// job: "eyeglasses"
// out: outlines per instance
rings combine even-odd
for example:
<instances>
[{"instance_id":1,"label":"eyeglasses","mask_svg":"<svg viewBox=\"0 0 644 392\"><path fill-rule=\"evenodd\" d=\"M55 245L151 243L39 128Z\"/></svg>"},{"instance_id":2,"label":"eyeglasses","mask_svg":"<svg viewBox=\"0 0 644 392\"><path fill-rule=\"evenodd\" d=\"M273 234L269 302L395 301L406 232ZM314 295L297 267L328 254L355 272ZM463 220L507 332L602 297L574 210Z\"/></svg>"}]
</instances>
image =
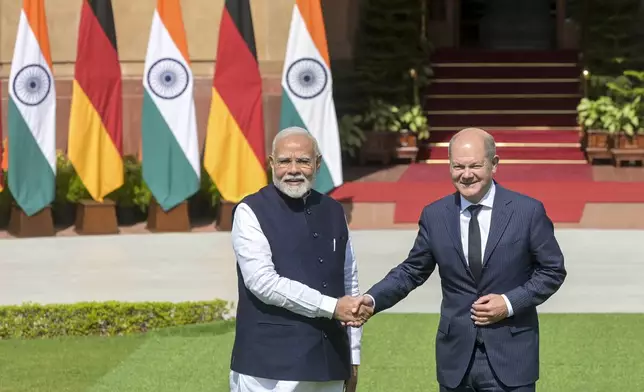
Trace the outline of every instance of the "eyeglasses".
<instances>
[{"instance_id":1,"label":"eyeglasses","mask_svg":"<svg viewBox=\"0 0 644 392\"><path fill-rule=\"evenodd\" d=\"M315 160L307 157L301 157L293 159L289 158L274 158L275 166L281 168L285 168L290 167L294 162L296 167L301 168L311 168L315 165Z\"/></svg>"}]
</instances>

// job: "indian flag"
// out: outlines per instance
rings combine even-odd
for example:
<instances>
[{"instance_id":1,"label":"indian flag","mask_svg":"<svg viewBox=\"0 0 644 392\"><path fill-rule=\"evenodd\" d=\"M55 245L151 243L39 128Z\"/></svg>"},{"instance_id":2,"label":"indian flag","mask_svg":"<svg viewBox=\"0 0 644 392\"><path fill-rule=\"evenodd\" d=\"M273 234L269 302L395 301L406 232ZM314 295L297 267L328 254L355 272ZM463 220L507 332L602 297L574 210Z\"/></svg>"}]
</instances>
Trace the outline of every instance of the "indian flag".
<instances>
[{"instance_id":1,"label":"indian flag","mask_svg":"<svg viewBox=\"0 0 644 392\"><path fill-rule=\"evenodd\" d=\"M11 152L8 164L8 176L9 188L20 208L28 215L34 215L52 202L55 195L56 155L55 148L56 96L53 75L47 24L44 5L44 0L24 0L21 12L9 81L8 120L8 148Z\"/></svg>"},{"instance_id":2,"label":"indian flag","mask_svg":"<svg viewBox=\"0 0 644 392\"><path fill-rule=\"evenodd\" d=\"M321 7L319 0L297 0L293 10L282 78L282 99L280 129L296 126L307 129L317 140L322 154L322 164L316 180L315 189L324 194L343 183L341 156L338 127L332 92L332 78L325 29Z\"/></svg>"},{"instance_id":3,"label":"indian flag","mask_svg":"<svg viewBox=\"0 0 644 392\"><path fill-rule=\"evenodd\" d=\"M158 0L156 9L154 13L147 52L143 82L144 92L142 119L142 154L143 177L159 205L167 211L184 201L198 190L200 183L200 168L195 109L193 95L193 77L190 67L186 36L182 18L180 0Z\"/></svg>"}]
</instances>

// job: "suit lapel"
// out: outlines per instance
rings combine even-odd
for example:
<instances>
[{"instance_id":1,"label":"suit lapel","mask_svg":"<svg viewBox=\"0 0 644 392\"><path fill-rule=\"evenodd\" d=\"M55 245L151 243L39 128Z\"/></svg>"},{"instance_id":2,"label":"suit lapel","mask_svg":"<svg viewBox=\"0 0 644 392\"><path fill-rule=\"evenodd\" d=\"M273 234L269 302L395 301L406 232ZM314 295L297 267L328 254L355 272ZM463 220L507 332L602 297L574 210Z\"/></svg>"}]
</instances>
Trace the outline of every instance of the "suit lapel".
<instances>
[{"instance_id":1,"label":"suit lapel","mask_svg":"<svg viewBox=\"0 0 644 392\"><path fill-rule=\"evenodd\" d=\"M454 202L447 205L447 210L445 215L445 224L450 237L457 252L469 276L474 279L464 255L463 246L461 239L460 226L460 198L457 191L454 195Z\"/></svg>"},{"instance_id":2,"label":"suit lapel","mask_svg":"<svg viewBox=\"0 0 644 392\"><path fill-rule=\"evenodd\" d=\"M484 255L483 265L487 265L486 264L501 238L506 229L513 212L512 208L508 205L512 202L507 196L507 194L503 188L497 184L496 187L496 194L494 200L490 225L490 229Z\"/></svg>"}]
</instances>

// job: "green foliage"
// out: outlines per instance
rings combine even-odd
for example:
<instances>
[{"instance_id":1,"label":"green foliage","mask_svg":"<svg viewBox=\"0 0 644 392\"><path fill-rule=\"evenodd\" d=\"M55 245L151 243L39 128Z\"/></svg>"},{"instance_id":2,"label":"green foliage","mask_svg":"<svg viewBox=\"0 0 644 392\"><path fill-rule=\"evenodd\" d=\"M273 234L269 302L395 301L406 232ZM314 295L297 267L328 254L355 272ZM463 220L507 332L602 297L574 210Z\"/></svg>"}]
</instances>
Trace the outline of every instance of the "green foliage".
<instances>
[{"instance_id":1,"label":"green foliage","mask_svg":"<svg viewBox=\"0 0 644 392\"><path fill-rule=\"evenodd\" d=\"M427 86L432 75L429 59L432 48L425 35L424 25L424 2L416 0L362 0L360 4L360 17L354 54L355 68L357 74L356 87L360 96L383 100L398 105L415 103L420 90Z\"/></svg>"},{"instance_id":2,"label":"green foliage","mask_svg":"<svg viewBox=\"0 0 644 392\"><path fill-rule=\"evenodd\" d=\"M644 71L625 70L619 77L604 77L595 79L593 89L597 88L596 84L604 83L604 94L594 98L583 98L577 107L579 124L586 129L602 129L612 133L623 133L629 136L644 132L641 126L644 116L644 106L641 102L644 98Z\"/></svg>"},{"instance_id":3,"label":"green foliage","mask_svg":"<svg viewBox=\"0 0 644 392\"><path fill-rule=\"evenodd\" d=\"M604 129L604 118L608 112L610 107L614 106L614 103L611 97L603 96L595 100L587 98L583 98L577 106L578 118L578 123L586 129L589 130Z\"/></svg>"},{"instance_id":4,"label":"green foliage","mask_svg":"<svg viewBox=\"0 0 644 392\"><path fill-rule=\"evenodd\" d=\"M391 109L395 116L393 122L390 127L390 130L397 132L402 132L407 130L417 135L419 140L428 139L429 137L429 127L427 118L424 114L422 108L418 105L405 105L401 107L392 107Z\"/></svg>"},{"instance_id":5,"label":"green foliage","mask_svg":"<svg viewBox=\"0 0 644 392\"><path fill-rule=\"evenodd\" d=\"M75 171L73 166L63 151L57 150L57 163L55 183L56 185L54 204L63 204L68 203L68 195L72 180L75 174Z\"/></svg>"},{"instance_id":6,"label":"green foliage","mask_svg":"<svg viewBox=\"0 0 644 392\"><path fill-rule=\"evenodd\" d=\"M21 338L46 338L66 336L85 336L92 335L107 336L124 335L167 327L211 322L221 320L230 310L229 304L222 300L177 303L161 302L126 303L113 301L100 303L94 302L49 305L31 304L16 306L0 306L0 339Z\"/></svg>"},{"instance_id":7,"label":"green foliage","mask_svg":"<svg viewBox=\"0 0 644 392\"><path fill-rule=\"evenodd\" d=\"M341 151L346 153L351 157L355 157L357 151L365 140L365 136L363 131L359 125L363 119L361 115L353 115L345 114L340 120L338 125L339 127L339 134L341 147Z\"/></svg>"},{"instance_id":8,"label":"green foliage","mask_svg":"<svg viewBox=\"0 0 644 392\"><path fill-rule=\"evenodd\" d=\"M362 125L363 129L368 131L383 132L390 131L395 117L391 105L380 99L375 99L371 98L368 102L368 109L364 112Z\"/></svg>"},{"instance_id":9,"label":"green foliage","mask_svg":"<svg viewBox=\"0 0 644 392\"><path fill-rule=\"evenodd\" d=\"M135 204L135 190L137 186L140 186L142 179L142 172L141 165L137 158L134 156L129 155L124 157L124 182L122 186L106 197L111 199L118 205L124 207L133 207Z\"/></svg>"},{"instance_id":10,"label":"green foliage","mask_svg":"<svg viewBox=\"0 0 644 392\"><path fill-rule=\"evenodd\" d=\"M615 98L614 99L620 103L625 103L634 101L635 99L644 97L644 71L626 70L621 75L606 83L609 95Z\"/></svg>"},{"instance_id":11,"label":"green foliage","mask_svg":"<svg viewBox=\"0 0 644 392\"><path fill-rule=\"evenodd\" d=\"M640 122L642 110L641 97L637 97L633 101L620 104L608 96L603 96L594 101L583 97L577 109L579 114L578 118L581 125L586 129L598 129L605 130L612 134L622 133L631 136L640 131Z\"/></svg>"},{"instance_id":12,"label":"green foliage","mask_svg":"<svg viewBox=\"0 0 644 392\"><path fill-rule=\"evenodd\" d=\"M429 127L427 118L422 108L418 105L408 105L396 106L380 100L371 99L369 102L369 109L364 113L362 124L363 129L379 132L385 132L387 131L400 133L407 131L414 133L421 140L429 138Z\"/></svg>"},{"instance_id":13,"label":"green foliage","mask_svg":"<svg viewBox=\"0 0 644 392\"><path fill-rule=\"evenodd\" d=\"M585 0L587 12L584 12L582 4L571 4L571 15L586 31L585 47L583 49L583 60L585 67L594 74L603 75L616 75L627 69L640 68L644 67L644 29L642 29L642 18L640 0Z\"/></svg>"},{"instance_id":14,"label":"green foliage","mask_svg":"<svg viewBox=\"0 0 644 392\"><path fill-rule=\"evenodd\" d=\"M210 176L202 166L201 172L200 185L200 189L199 191L200 195L208 201L211 207L213 207L219 204L221 197L220 193L216 185L212 180Z\"/></svg>"},{"instance_id":15,"label":"green foliage","mask_svg":"<svg viewBox=\"0 0 644 392\"><path fill-rule=\"evenodd\" d=\"M67 200L72 203L76 203L81 200L88 199L92 199L92 198L87 189L83 183L79 175L74 172L71 179L67 193Z\"/></svg>"}]
</instances>

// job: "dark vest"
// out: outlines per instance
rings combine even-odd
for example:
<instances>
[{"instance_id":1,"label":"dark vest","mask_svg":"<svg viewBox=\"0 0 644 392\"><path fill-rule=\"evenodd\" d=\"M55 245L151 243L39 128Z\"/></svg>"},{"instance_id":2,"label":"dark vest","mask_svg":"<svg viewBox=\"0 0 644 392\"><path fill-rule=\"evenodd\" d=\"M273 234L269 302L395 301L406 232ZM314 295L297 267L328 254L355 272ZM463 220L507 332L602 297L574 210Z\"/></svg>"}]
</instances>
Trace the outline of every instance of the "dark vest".
<instances>
[{"instance_id":1,"label":"dark vest","mask_svg":"<svg viewBox=\"0 0 644 392\"><path fill-rule=\"evenodd\" d=\"M237 307L236 333L231 362L231 369L241 374L277 380L316 381L347 380L350 375L350 346L346 328L334 319L304 317L283 308L265 304L256 297L245 287L239 268L237 268L239 295ZM279 191L271 184L242 200L252 209L271 248L272 260L279 275L302 283L330 297L339 298L345 295L344 278L345 253L348 236L343 208L339 203L327 196L314 191L305 199L292 199Z\"/></svg>"}]
</instances>

